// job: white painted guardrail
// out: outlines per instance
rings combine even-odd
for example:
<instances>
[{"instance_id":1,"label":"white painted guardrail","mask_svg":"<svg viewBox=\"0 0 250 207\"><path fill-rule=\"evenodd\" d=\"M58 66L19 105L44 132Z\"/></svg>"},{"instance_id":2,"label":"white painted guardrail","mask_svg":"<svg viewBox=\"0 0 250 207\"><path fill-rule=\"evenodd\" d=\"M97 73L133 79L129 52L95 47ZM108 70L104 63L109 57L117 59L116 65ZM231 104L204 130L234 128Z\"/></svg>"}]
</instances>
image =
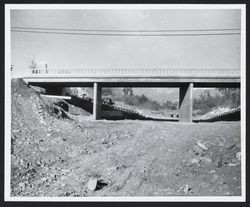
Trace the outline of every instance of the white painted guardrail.
<instances>
[{"instance_id":1,"label":"white painted guardrail","mask_svg":"<svg viewBox=\"0 0 250 207\"><path fill-rule=\"evenodd\" d=\"M240 69L32 69L29 77L223 77L227 78L233 77L240 78Z\"/></svg>"},{"instance_id":2,"label":"white painted guardrail","mask_svg":"<svg viewBox=\"0 0 250 207\"><path fill-rule=\"evenodd\" d=\"M62 99L71 100L71 96L63 96L53 95L49 95L41 94L42 97L53 98Z\"/></svg>"}]
</instances>

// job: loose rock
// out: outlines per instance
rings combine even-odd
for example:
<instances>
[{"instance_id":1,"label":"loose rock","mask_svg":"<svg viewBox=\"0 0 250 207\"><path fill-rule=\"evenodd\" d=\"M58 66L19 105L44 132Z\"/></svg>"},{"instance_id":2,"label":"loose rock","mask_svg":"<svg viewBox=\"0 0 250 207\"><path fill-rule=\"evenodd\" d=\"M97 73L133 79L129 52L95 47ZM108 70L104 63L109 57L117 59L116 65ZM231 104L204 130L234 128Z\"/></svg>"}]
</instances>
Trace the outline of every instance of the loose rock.
<instances>
[{"instance_id":1,"label":"loose rock","mask_svg":"<svg viewBox=\"0 0 250 207\"><path fill-rule=\"evenodd\" d=\"M217 167L222 167L222 157L218 157L215 161L216 168Z\"/></svg>"},{"instance_id":2,"label":"loose rock","mask_svg":"<svg viewBox=\"0 0 250 207\"><path fill-rule=\"evenodd\" d=\"M240 166L241 163L238 161L235 163L229 163L228 165L229 167L234 166Z\"/></svg>"},{"instance_id":3,"label":"loose rock","mask_svg":"<svg viewBox=\"0 0 250 207\"><path fill-rule=\"evenodd\" d=\"M241 160L241 152L237 152L236 155L236 160L237 158L240 162Z\"/></svg>"},{"instance_id":4,"label":"loose rock","mask_svg":"<svg viewBox=\"0 0 250 207\"><path fill-rule=\"evenodd\" d=\"M211 159L207 157L203 157L201 160L201 163L208 164L209 164L213 161Z\"/></svg>"},{"instance_id":5,"label":"loose rock","mask_svg":"<svg viewBox=\"0 0 250 207\"><path fill-rule=\"evenodd\" d=\"M183 187L182 185L178 191L182 193L185 192L183 193L187 194L191 191L191 187L188 185L183 185Z\"/></svg>"},{"instance_id":6,"label":"loose rock","mask_svg":"<svg viewBox=\"0 0 250 207\"><path fill-rule=\"evenodd\" d=\"M196 143L199 147L205 151L206 151L209 149L205 146L207 145L205 145L199 141L196 142Z\"/></svg>"},{"instance_id":7,"label":"loose rock","mask_svg":"<svg viewBox=\"0 0 250 207\"><path fill-rule=\"evenodd\" d=\"M201 161L199 159L195 158L194 157L191 161L192 164L197 164Z\"/></svg>"},{"instance_id":8,"label":"loose rock","mask_svg":"<svg viewBox=\"0 0 250 207\"><path fill-rule=\"evenodd\" d=\"M97 184L97 178L90 178L87 185L88 189L92 191L96 190Z\"/></svg>"},{"instance_id":9,"label":"loose rock","mask_svg":"<svg viewBox=\"0 0 250 207\"><path fill-rule=\"evenodd\" d=\"M203 151L201 148L196 145L193 147L193 149L196 155L197 154L201 154Z\"/></svg>"},{"instance_id":10,"label":"loose rock","mask_svg":"<svg viewBox=\"0 0 250 207\"><path fill-rule=\"evenodd\" d=\"M19 187L23 190L25 190L25 186L26 188L25 183L19 183Z\"/></svg>"}]
</instances>

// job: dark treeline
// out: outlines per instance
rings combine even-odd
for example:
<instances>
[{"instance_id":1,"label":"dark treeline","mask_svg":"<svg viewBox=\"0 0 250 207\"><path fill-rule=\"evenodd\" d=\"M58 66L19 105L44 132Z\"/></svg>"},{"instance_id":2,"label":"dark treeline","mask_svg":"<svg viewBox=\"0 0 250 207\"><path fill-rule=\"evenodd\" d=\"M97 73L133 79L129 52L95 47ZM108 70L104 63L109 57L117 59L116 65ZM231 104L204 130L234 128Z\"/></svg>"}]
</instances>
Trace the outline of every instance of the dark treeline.
<instances>
[{"instance_id":1,"label":"dark treeline","mask_svg":"<svg viewBox=\"0 0 250 207\"><path fill-rule=\"evenodd\" d=\"M240 104L240 89L234 88L218 88L216 95L211 95L210 90L204 90L204 92L200 94L198 98L194 98L193 103L194 110L199 110L199 113L202 114L206 113L214 107L218 106L222 106L232 108L237 108ZM153 110L157 110L166 109L174 110L178 109L178 102L173 102L169 100L162 104L155 100L151 100L145 94L139 95L134 95L132 88L124 88L123 91L125 93L117 95L113 94L112 88L104 88L102 93L106 95L110 95L115 99L113 100L122 101L127 104L133 106L138 106L149 109Z\"/></svg>"},{"instance_id":2,"label":"dark treeline","mask_svg":"<svg viewBox=\"0 0 250 207\"><path fill-rule=\"evenodd\" d=\"M140 107L149 109L154 110L167 109L176 110L178 105L176 102L167 101L167 102L161 104L155 100L152 100L148 98L148 97L143 94L141 95L136 95L124 96L120 97L120 101L122 101L127 104L133 106L140 106Z\"/></svg>"},{"instance_id":3,"label":"dark treeline","mask_svg":"<svg viewBox=\"0 0 250 207\"><path fill-rule=\"evenodd\" d=\"M202 93L200 94L198 98L194 98L193 103L194 110L199 110L200 112L200 114L202 114L206 113L214 107L218 106L222 106L231 108L235 108L239 106L240 104L240 89L234 88L220 88L216 90L220 93L216 93L213 97L208 90L206 90Z\"/></svg>"},{"instance_id":4,"label":"dark treeline","mask_svg":"<svg viewBox=\"0 0 250 207\"><path fill-rule=\"evenodd\" d=\"M114 96L114 100L121 101L125 103L126 104L133 106L137 106L148 109L155 110L167 109L176 110L178 107L178 103L176 102L168 101L162 104L155 100L152 100L145 95L144 94L140 95L135 95L132 88L125 88L122 90L122 94ZM104 88L105 93L107 92L106 88L105 90ZM107 91L110 92L112 91Z\"/></svg>"},{"instance_id":5,"label":"dark treeline","mask_svg":"<svg viewBox=\"0 0 250 207\"><path fill-rule=\"evenodd\" d=\"M240 104L240 89L234 88L218 88L220 89L215 89L219 92L212 96L209 90L205 90L204 92L200 94L198 98L194 98L193 102L193 106L194 110L198 110L200 114L202 114L206 113L213 108L219 106L234 108L238 107ZM122 101L128 105L137 106L153 110L157 110L166 109L174 110L178 109L178 102L166 101L167 102L161 104L155 100L153 100L149 99L146 95L142 94L143 95L134 95L132 91L131 93L121 96L114 98L117 100Z\"/></svg>"}]
</instances>

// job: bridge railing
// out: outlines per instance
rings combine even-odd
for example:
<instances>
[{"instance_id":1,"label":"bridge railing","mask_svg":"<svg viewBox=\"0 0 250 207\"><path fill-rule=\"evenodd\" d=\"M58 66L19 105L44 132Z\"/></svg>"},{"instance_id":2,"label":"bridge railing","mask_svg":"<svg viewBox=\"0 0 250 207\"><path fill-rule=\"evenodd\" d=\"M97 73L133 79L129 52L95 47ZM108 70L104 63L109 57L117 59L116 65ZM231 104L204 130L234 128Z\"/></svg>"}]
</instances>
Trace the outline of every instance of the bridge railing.
<instances>
[{"instance_id":1,"label":"bridge railing","mask_svg":"<svg viewBox=\"0 0 250 207\"><path fill-rule=\"evenodd\" d=\"M33 77L230 77L240 77L240 69L33 69L30 75Z\"/></svg>"}]
</instances>

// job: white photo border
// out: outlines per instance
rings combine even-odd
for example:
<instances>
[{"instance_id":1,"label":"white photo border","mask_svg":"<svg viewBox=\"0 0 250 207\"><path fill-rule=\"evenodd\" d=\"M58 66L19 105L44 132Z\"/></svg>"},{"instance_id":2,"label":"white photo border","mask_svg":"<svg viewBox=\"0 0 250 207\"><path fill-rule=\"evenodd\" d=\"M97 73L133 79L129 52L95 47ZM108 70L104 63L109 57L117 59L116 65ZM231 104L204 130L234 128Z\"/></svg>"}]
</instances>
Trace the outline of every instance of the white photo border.
<instances>
[{"instance_id":1,"label":"white photo border","mask_svg":"<svg viewBox=\"0 0 250 207\"><path fill-rule=\"evenodd\" d=\"M246 4L122 4L46 4L5 4L5 120L4 153L5 157L4 164L4 201L27 201L31 202L33 201L74 202L101 202L105 201L114 202L159 202L246 202ZM142 9L155 9L153 10L162 9L213 9L241 9L241 157L242 155L241 164L241 196L172 196L160 197L156 196L152 197L150 196L146 197L11 197L11 188L10 184L11 180L11 73L9 69L11 64L10 16L10 10L20 10L22 9L44 9L48 10L55 9L66 10L73 9L77 10L90 9L92 10L97 9L127 9L131 10Z\"/></svg>"}]
</instances>

